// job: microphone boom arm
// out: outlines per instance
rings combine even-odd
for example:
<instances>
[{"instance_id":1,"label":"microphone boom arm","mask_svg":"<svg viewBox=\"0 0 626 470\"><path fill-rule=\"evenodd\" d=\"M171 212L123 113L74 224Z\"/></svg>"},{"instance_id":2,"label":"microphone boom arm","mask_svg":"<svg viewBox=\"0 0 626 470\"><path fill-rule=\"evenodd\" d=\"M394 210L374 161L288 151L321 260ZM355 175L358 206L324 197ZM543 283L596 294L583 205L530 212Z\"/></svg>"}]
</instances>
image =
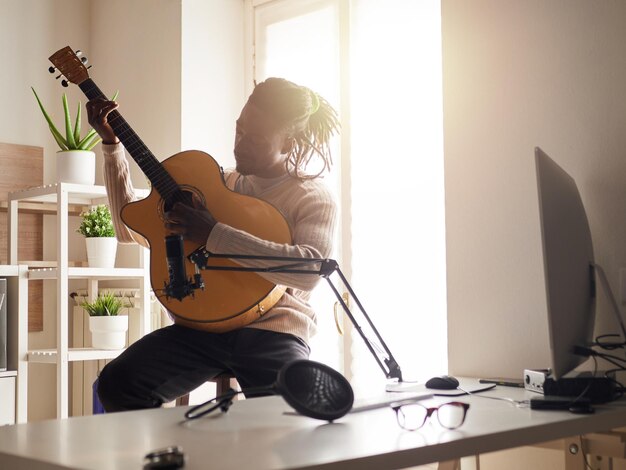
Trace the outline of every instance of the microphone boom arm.
<instances>
[{"instance_id":1,"label":"microphone boom arm","mask_svg":"<svg viewBox=\"0 0 626 470\"><path fill-rule=\"evenodd\" d=\"M307 258L249 255L233 254L215 254L208 251L204 247L200 247L189 255L188 259L199 269L206 270L269 273L304 274L316 274L326 279L331 289L348 317L387 378L402 381L402 375L400 367L356 295L356 294L340 269L336 260L325 258ZM355 302L385 352L377 352L350 309L329 277L335 272ZM219 266L209 264L211 258L221 259L269 261L277 261L285 263L275 266L265 267ZM314 264L319 264L319 268L310 268Z\"/></svg>"}]
</instances>

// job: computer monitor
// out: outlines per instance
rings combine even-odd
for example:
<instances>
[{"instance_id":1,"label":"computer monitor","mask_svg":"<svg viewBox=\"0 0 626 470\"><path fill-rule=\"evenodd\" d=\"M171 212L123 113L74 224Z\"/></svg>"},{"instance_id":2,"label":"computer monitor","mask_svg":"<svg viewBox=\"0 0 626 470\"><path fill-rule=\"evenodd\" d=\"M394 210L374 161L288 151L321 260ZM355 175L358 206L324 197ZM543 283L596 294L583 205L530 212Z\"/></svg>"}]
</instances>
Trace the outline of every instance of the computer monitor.
<instances>
[{"instance_id":1,"label":"computer monitor","mask_svg":"<svg viewBox=\"0 0 626 470\"><path fill-rule=\"evenodd\" d=\"M535 152L544 265L552 375L553 379L559 379L582 363L587 358L574 353L574 346L588 346L592 343L594 327L596 295L594 269L595 265L591 234L587 217L576 183L572 177L539 148L535 148Z\"/></svg>"}]
</instances>

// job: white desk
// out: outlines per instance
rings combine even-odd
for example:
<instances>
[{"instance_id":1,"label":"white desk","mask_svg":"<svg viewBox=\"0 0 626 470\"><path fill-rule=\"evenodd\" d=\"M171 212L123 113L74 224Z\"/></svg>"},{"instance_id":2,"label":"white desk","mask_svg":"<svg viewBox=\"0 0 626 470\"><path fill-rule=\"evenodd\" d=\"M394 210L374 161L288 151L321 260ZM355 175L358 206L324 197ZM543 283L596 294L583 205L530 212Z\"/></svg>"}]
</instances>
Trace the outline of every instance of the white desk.
<instances>
[{"instance_id":1,"label":"white desk","mask_svg":"<svg viewBox=\"0 0 626 470\"><path fill-rule=\"evenodd\" d=\"M64 468L134 470L142 468L143 455L153 450L175 444L182 446L187 457L186 469L279 469L290 468L313 469L391 469L455 459L461 457L553 440L575 435L609 430L626 425L626 400L598 407L593 415L577 415L566 412L538 411L516 407L508 402L472 396L458 398L471 404L465 425L451 432L430 424L415 432L404 431L398 427L393 410L386 408L348 415L332 424L304 417L283 414L291 410L281 397L269 397L236 401L226 414L205 417L192 422L183 422L184 407L109 414L102 416L54 420L0 427L0 469L31 470ZM524 399L535 395L522 389L500 387L484 395ZM424 402L428 404L450 400L438 397Z\"/></svg>"}]
</instances>

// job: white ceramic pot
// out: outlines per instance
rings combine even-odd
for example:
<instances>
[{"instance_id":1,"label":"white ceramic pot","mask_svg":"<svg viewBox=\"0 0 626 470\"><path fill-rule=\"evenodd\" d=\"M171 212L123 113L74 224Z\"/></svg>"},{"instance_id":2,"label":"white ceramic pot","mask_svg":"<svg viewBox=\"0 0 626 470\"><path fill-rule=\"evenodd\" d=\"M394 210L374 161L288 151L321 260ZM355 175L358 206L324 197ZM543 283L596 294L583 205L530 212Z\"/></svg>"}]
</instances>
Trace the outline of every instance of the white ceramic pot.
<instances>
[{"instance_id":1,"label":"white ceramic pot","mask_svg":"<svg viewBox=\"0 0 626 470\"><path fill-rule=\"evenodd\" d=\"M73 183L78 184L93 185L95 182L95 165L96 159L94 151L78 150L69 150L67 151L58 151L56 160L57 178L57 182Z\"/></svg>"},{"instance_id":2,"label":"white ceramic pot","mask_svg":"<svg viewBox=\"0 0 626 470\"><path fill-rule=\"evenodd\" d=\"M89 327L92 337L92 347L96 349L101 349L110 350L121 349L126 346L126 333L128 329L128 315L118 315L116 316L89 316Z\"/></svg>"},{"instance_id":3,"label":"white ceramic pot","mask_svg":"<svg viewBox=\"0 0 626 470\"><path fill-rule=\"evenodd\" d=\"M88 263L89 267L108 268L113 268L115 265L117 246L118 243L116 237L85 237L87 251Z\"/></svg>"}]
</instances>

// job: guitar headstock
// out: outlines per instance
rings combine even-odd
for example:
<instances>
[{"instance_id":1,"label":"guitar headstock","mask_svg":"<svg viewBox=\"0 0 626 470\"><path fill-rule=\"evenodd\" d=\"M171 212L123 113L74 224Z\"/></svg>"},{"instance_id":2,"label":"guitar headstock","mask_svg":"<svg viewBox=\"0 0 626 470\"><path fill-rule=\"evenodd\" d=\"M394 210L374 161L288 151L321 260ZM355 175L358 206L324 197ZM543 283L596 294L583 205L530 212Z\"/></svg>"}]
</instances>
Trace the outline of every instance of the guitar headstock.
<instances>
[{"instance_id":1,"label":"guitar headstock","mask_svg":"<svg viewBox=\"0 0 626 470\"><path fill-rule=\"evenodd\" d=\"M49 59L54 65L59 72L70 82L77 85L80 84L89 78L88 69L84 64L87 61L85 57L81 58L79 57L80 51L74 52L68 45L53 54ZM54 73L54 69L50 67L50 72ZM65 82L63 86L68 86Z\"/></svg>"}]
</instances>

